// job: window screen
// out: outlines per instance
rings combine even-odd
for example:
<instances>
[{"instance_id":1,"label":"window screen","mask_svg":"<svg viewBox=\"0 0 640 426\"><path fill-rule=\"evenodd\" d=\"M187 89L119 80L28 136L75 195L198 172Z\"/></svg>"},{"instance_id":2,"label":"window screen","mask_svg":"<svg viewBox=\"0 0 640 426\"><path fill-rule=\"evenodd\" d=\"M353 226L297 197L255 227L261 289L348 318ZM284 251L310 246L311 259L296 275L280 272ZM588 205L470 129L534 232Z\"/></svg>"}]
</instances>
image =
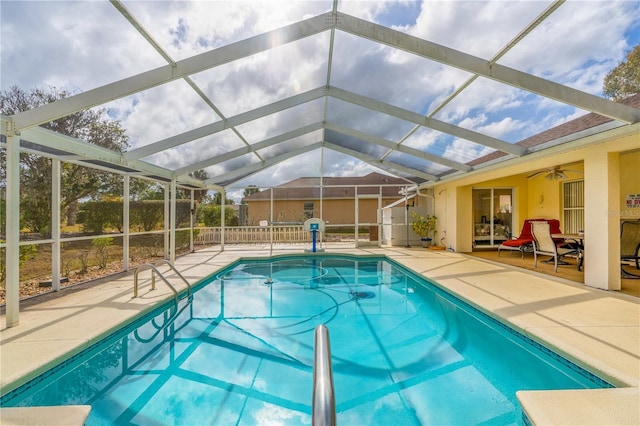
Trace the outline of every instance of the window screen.
<instances>
[{"instance_id":1,"label":"window screen","mask_svg":"<svg viewBox=\"0 0 640 426\"><path fill-rule=\"evenodd\" d=\"M578 181L566 182L563 183L563 225L565 233L576 233L579 231L584 230L584 181L579 179Z\"/></svg>"}]
</instances>

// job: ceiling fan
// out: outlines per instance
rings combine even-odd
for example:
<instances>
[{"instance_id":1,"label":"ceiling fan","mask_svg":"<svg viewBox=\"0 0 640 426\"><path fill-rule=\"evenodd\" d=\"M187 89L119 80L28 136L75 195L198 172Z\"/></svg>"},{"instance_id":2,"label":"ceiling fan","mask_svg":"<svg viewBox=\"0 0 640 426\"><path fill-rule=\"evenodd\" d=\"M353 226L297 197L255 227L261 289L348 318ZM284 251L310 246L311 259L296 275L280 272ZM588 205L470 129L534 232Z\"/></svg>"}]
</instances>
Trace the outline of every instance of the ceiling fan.
<instances>
[{"instance_id":1,"label":"ceiling fan","mask_svg":"<svg viewBox=\"0 0 640 426\"><path fill-rule=\"evenodd\" d=\"M582 171L578 170L565 169L560 166L555 166L555 167L543 169L535 172L527 176L528 179L536 178L540 176L544 176L546 180L551 180L568 179L566 172L580 173L584 173Z\"/></svg>"}]
</instances>

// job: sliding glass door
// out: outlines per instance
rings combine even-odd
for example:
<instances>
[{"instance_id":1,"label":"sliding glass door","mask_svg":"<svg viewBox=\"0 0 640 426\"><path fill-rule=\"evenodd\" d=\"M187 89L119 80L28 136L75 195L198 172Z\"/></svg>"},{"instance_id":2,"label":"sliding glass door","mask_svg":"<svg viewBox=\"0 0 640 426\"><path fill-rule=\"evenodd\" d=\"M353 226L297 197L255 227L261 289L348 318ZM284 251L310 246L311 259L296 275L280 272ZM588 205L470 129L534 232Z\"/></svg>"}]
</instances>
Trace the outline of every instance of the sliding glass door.
<instances>
[{"instance_id":1,"label":"sliding glass door","mask_svg":"<svg viewBox=\"0 0 640 426\"><path fill-rule=\"evenodd\" d=\"M483 188L481 189L473 189L472 193L473 201L473 247L493 247L510 238L512 231L512 188Z\"/></svg>"}]
</instances>

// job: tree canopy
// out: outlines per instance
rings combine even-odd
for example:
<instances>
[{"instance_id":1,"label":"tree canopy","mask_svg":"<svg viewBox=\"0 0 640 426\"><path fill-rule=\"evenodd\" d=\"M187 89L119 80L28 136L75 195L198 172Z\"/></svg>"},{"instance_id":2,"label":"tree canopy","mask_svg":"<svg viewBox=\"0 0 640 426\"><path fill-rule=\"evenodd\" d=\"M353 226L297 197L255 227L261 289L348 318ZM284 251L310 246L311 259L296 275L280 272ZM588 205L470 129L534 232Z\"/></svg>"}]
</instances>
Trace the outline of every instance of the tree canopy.
<instances>
[{"instance_id":1,"label":"tree canopy","mask_svg":"<svg viewBox=\"0 0 640 426\"><path fill-rule=\"evenodd\" d=\"M244 198L248 197L255 193L260 192L260 189L255 185L249 185L245 188L244 192L243 197L241 204L246 204Z\"/></svg>"},{"instance_id":2,"label":"tree canopy","mask_svg":"<svg viewBox=\"0 0 640 426\"><path fill-rule=\"evenodd\" d=\"M33 232L48 234L50 229L51 195L50 185L51 179L51 160L42 156L21 152L21 183L22 225L27 227ZM105 109L93 109L79 112L42 124L42 127L100 146L119 152L126 150L129 145L129 139L119 121L110 118ZM94 198L103 195L122 195L122 179L114 174L64 161L62 169L62 193L61 206L67 217L68 224L74 224L78 200L88 197ZM3 114L12 115L44 105L69 96L69 92L52 87L47 89L33 88L29 92L15 86L0 93L0 110ZM0 179L5 180L6 160L2 157L0 167L2 174Z\"/></svg>"},{"instance_id":3,"label":"tree canopy","mask_svg":"<svg viewBox=\"0 0 640 426\"><path fill-rule=\"evenodd\" d=\"M614 100L618 101L635 94L640 94L640 44L627 54L626 59L608 73L604 80L603 87L603 92L605 96Z\"/></svg>"}]
</instances>

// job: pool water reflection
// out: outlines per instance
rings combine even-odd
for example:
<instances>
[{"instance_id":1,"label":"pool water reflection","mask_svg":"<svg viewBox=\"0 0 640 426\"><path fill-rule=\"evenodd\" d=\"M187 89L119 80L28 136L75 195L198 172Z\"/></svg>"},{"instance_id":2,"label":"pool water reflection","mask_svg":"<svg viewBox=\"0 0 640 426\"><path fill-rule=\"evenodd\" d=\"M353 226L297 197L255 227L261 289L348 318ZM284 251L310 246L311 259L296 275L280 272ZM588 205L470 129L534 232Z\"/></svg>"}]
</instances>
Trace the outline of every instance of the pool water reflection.
<instances>
[{"instance_id":1,"label":"pool water reflection","mask_svg":"<svg viewBox=\"0 0 640 426\"><path fill-rule=\"evenodd\" d=\"M44 376L3 397L2 406L27 405L92 404L92 412L87 424L311 424L311 408L314 328L325 323L330 331L338 424L378 425L445 424L518 424L522 417L514 392L523 389L598 388L607 384L542 348L394 264L382 259L319 256L306 256L236 264L195 289L193 301L182 300L177 310L170 304L143 321L139 321Z\"/></svg>"}]
</instances>

